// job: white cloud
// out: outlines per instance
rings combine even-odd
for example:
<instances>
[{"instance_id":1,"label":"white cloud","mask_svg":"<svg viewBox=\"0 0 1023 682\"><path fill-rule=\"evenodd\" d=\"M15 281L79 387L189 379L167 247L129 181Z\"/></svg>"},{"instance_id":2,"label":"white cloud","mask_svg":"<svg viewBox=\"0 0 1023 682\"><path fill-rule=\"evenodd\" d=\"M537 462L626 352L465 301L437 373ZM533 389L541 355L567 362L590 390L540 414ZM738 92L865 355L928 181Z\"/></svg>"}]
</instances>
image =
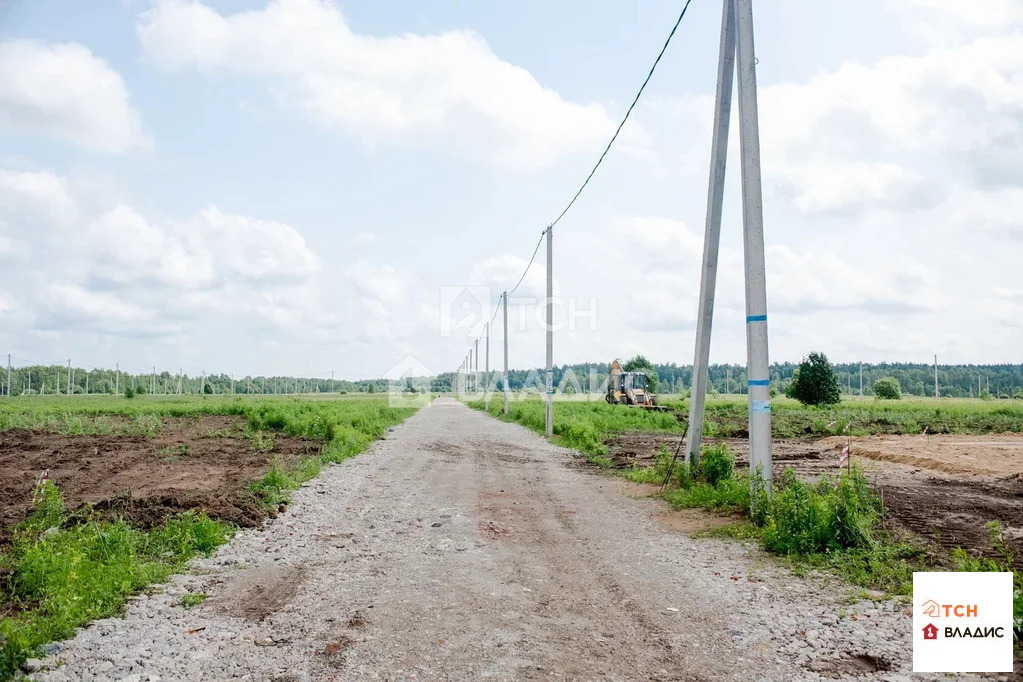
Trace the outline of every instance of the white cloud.
<instances>
[{"instance_id":1,"label":"white cloud","mask_svg":"<svg viewBox=\"0 0 1023 682\"><path fill-rule=\"evenodd\" d=\"M151 142L143 130L139 115L130 105L128 92L121 77L87 48L76 43L52 44L26 40L0 41L0 128L17 133L38 134L66 141L91 151L118 154L150 146Z\"/></svg>"},{"instance_id":2,"label":"white cloud","mask_svg":"<svg viewBox=\"0 0 1023 682\"><path fill-rule=\"evenodd\" d=\"M264 9L224 15L201 3L181 0L161 0L141 17L136 31L145 52L164 69L179 70L189 67L271 77L282 87L281 103L302 110L326 127L337 128L363 141L413 144L439 137L464 153L475 154L482 149L503 166L519 169L548 165L566 153L587 150L606 139L615 126L601 105L568 102L556 92L540 84L528 71L498 58L480 35L463 30L431 35L406 34L383 37L355 34L339 10L330 0L273 0ZM626 134L629 139L642 140L642 132L634 128Z\"/></svg>"}]
</instances>

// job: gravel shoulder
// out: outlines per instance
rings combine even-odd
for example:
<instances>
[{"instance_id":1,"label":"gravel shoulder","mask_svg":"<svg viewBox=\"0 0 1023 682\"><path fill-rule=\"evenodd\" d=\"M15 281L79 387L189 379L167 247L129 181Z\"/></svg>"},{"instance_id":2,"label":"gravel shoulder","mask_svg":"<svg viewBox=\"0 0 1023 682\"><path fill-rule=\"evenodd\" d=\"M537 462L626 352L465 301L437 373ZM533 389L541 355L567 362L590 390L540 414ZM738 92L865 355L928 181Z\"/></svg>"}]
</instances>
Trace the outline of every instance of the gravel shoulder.
<instances>
[{"instance_id":1,"label":"gravel shoulder","mask_svg":"<svg viewBox=\"0 0 1023 682\"><path fill-rule=\"evenodd\" d=\"M854 599L855 589L827 577L796 578L750 544L693 538L657 523L660 502L623 495L619 481L584 471L572 451L551 445L523 427L498 421L447 399L437 399L356 459L329 468L295 494L289 511L257 529L243 531L212 558L195 561L190 572L129 603L124 617L95 622L41 663L48 668L31 675L34 680L302 680L409 679L804 680L846 678L907 680L911 671L911 617L903 603ZM186 593L204 593L209 598L190 609L179 604Z\"/></svg>"}]
</instances>

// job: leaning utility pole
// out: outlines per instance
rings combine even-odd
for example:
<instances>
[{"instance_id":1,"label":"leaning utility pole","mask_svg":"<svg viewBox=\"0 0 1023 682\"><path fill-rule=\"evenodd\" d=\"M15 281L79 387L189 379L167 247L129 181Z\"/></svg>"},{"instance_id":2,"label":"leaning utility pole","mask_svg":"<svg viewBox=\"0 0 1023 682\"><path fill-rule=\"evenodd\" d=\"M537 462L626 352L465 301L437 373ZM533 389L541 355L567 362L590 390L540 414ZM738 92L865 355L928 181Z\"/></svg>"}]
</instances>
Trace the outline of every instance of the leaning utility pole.
<instances>
[{"instance_id":1,"label":"leaning utility pole","mask_svg":"<svg viewBox=\"0 0 1023 682\"><path fill-rule=\"evenodd\" d=\"M504 413L509 414L509 395L508 372L508 295L506 290L503 294L503 301L504 307L503 311L504 357L503 375L504 385Z\"/></svg>"},{"instance_id":2,"label":"leaning utility pole","mask_svg":"<svg viewBox=\"0 0 1023 682\"><path fill-rule=\"evenodd\" d=\"M698 458L705 406L706 380L720 232L720 218L727 151L728 126L731 104L732 63L737 66L738 80L741 174L742 183L747 349L747 371L751 473L759 470L770 494L772 481L771 418L762 195L752 0L724 0L723 9L707 215L696 346L694 357L693 399L691 403L687 460L694 463Z\"/></svg>"},{"instance_id":3,"label":"leaning utility pole","mask_svg":"<svg viewBox=\"0 0 1023 682\"><path fill-rule=\"evenodd\" d=\"M735 0L724 0L720 42L716 99L711 155L711 161L699 303L688 428L686 440L686 458L690 465L696 465L699 461L708 379L708 367L715 294L727 154L735 57Z\"/></svg>"},{"instance_id":4,"label":"leaning utility pole","mask_svg":"<svg viewBox=\"0 0 1023 682\"><path fill-rule=\"evenodd\" d=\"M548 439L553 436L553 290L552 257L553 252L552 239L553 225L549 225L546 231L547 244L546 317L546 374L545 378L546 388L545 433Z\"/></svg>"}]
</instances>

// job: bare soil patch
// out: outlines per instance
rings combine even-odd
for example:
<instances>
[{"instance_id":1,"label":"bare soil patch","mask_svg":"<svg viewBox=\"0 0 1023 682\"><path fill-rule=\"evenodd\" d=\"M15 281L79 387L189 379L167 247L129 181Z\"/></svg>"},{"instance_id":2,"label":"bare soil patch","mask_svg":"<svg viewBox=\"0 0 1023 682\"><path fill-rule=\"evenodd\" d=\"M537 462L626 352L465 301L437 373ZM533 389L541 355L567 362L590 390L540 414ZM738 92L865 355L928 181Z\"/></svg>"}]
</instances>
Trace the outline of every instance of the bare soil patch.
<instances>
[{"instance_id":1,"label":"bare soil patch","mask_svg":"<svg viewBox=\"0 0 1023 682\"><path fill-rule=\"evenodd\" d=\"M152 438L130 435L103 435L73 436L19 429L0 432L0 541L8 541L11 531L30 512L33 488L44 470L63 493L68 510L89 504L111 516L118 515L143 528L161 523L168 515L187 510L202 510L214 517L245 526L255 526L267 515L256 499L244 490L246 484L263 476L276 456L287 465L321 450L321 442L275 434L273 451L261 452L253 449L249 439L243 437L244 420L240 417L208 415L196 418L163 419L161 432Z\"/></svg>"},{"instance_id":2,"label":"bare soil patch","mask_svg":"<svg viewBox=\"0 0 1023 682\"><path fill-rule=\"evenodd\" d=\"M1014 548L1018 562L1023 562L1023 436L1014 434L982 436L958 435L852 437L851 442L852 461L860 465L888 510L888 520L896 530L911 532L935 550L936 559L947 555L947 551L960 546L978 555L991 554L987 522L1000 521L1006 538ZM775 439L773 449L776 473L791 467L801 478L812 479L838 473L839 452L846 439L833 437L820 439ZM673 454L678 443L678 436L643 432L620 434L608 442L610 456L619 467L648 466L657 456L663 443ZM748 441L743 439L707 439L707 443L725 441L735 456L738 469L748 466Z\"/></svg>"}]
</instances>

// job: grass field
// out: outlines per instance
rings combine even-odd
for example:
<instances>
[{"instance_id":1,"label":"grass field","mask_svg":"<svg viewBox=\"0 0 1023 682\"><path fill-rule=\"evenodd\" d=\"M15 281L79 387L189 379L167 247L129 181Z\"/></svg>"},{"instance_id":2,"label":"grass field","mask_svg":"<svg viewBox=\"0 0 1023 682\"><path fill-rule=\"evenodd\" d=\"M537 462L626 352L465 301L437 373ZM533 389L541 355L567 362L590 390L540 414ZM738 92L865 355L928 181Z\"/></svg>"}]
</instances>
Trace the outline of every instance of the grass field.
<instances>
[{"instance_id":1,"label":"grass field","mask_svg":"<svg viewBox=\"0 0 1023 682\"><path fill-rule=\"evenodd\" d=\"M106 452L145 451L138 464L148 478L159 478L159 467L186 474L193 468L192 487L233 486L232 495L271 514L288 501L289 492L319 473L322 465L341 461L366 449L373 441L416 410L388 406L386 397L139 397L132 400L102 396L16 398L0 402L0 433L6 450L17 455L19 441L63 438L43 451L53 452L54 475L33 486L8 468L0 474L5 490L20 490L30 511L6 532L9 539L0 556L0 635L4 644L0 660L0 679L13 675L19 664L45 643L71 635L81 624L117 613L129 596L151 583L164 580L197 554L208 554L232 536L235 526L204 507L203 490L173 490L183 509L139 526L117 509L146 507L146 499L106 500L66 508L61 475L71 484L76 463L59 460L82 439L88 439L90 478L96 487L106 482L94 472ZM250 480L217 479L225 452L236 452L255 464ZM294 454L284 459L281 440L315 444L311 455ZM76 479L76 495L94 499L99 495ZM176 445L157 450L147 443L170 436ZM218 414L217 429L196 429ZM216 445L204 457L202 445L207 441ZM161 505L171 492L160 488Z\"/></svg>"}]
</instances>

